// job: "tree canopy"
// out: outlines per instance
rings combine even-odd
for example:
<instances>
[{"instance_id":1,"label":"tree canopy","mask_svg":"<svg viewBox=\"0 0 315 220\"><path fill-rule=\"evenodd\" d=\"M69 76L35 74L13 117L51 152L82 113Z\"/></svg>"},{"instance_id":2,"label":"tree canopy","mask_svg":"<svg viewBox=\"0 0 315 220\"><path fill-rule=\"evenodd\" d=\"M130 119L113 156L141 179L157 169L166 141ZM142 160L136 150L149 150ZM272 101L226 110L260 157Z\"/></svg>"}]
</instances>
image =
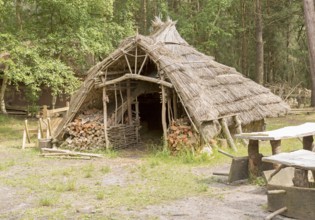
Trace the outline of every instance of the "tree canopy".
<instances>
[{"instance_id":1,"label":"tree canopy","mask_svg":"<svg viewBox=\"0 0 315 220\"><path fill-rule=\"evenodd\" d=\"M141 34L148 34L150 30L150 23L154 16L159 16L166 20L168 16L177 21L178 30L187 41L202 52L215 57L217 61L234 67L245 75L254 79L256 75L255 62L256 44L255 33L256 1L237 0L93 0L85 1L81 0L0 0L0 53L6 51L11 52L11 57L7 64L11 67L7 71L10 83L25 82L35 94L41 84L51 87L54 94L73 91L77 83L72 77L82 75L93 65L102 59L116 47L122 39L133 34L137 31ZM309 75L307 44L304 25L302 1L290 0L260 0L261 5L264 55L263 64L264 74L263 83L286 82L293 86L301 83L305 86L310 87L310 73Z\"/></svg>"}]
</instances>

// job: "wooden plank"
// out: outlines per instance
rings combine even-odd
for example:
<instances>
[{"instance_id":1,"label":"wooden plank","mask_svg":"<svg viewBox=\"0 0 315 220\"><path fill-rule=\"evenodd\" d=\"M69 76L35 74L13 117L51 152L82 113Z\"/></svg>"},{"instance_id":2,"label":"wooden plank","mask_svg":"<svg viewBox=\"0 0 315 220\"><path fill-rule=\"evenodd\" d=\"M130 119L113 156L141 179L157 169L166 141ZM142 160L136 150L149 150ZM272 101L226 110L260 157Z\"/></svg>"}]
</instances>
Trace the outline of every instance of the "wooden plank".
<instances>
[{"instance_id":1,"label":"wooden plank","mask_svg":"<svg viewBox=\"0 0 315 220\"><path fill-rule=\"evenodd\" d=\"M268 211L275 211L280 209L287 206L287 211L281 214L288 217L299 219L315 219L315 189L308 188L292 187L283 186L275 185L267 185L268 190L283 190L287 193L267 194L268 202Z\"/></svg>"},{"instance_id":2,"label":"wooden plank","mask_svg":"<svg viewBox=\"0 0 315 220\"><path fill-rule=\"evenodd\" d=\"M284 165L306 170L315 170L315 152L313 152L306 150L300 150L296 151L287 153L286 152L274 155L267 157L263 157L262 160L266 162L283 164Z\"/></svg>"},{"instance_id":3,"label":"wooden plank","mask_svg":"<svg viewBox=\"0 0 315 220\"><path fill-rule=\"evenodd\" d=\"M237 181L247 179L249 175L248 172L248 161L249 163L248 157L234 157L232 160L232 161L229 174L228 181L229 182L231 183Z\"/></svg>"},{"instance_id":4,"label":"wooden plank","mask_svg":"<svg viewBox=\"0 0 315 220\"><path fill-rule=\"evenodd\" d=\"M235 137L244 139L259 140L277 140L295 138L309 136L315 135L315 123L308 122L297 126L290 126L270 131L262 132L248 133L244 133L235 135Z\"/></svg>"},{"instance_id":5,"label":"wooden plank","mask_svg":"<svg viewBox=\"0 0 315 220\"><path fill-rule=\"evenodd\" d=\"M61 112L68 111L69 109L69 107L64 107L55 109L49 110L47 110L47 115L48 117L52 115L53 114Z\"/></svg>"}]
</instances>

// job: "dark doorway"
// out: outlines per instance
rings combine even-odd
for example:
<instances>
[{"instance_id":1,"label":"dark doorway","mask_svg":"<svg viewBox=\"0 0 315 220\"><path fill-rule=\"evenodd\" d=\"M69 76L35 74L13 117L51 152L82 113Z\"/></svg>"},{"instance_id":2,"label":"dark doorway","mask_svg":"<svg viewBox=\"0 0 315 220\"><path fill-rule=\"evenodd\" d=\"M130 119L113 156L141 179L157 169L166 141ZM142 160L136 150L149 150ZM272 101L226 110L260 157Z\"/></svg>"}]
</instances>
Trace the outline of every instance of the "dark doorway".
<instances>
[{"instance_id":1,"label":"dark doorway","mask_svg":"<svg viewBox=\"0 0 315 220\"><path fill-rule=\"evenodd\" d=\"M161 120L161 111L160 94L158 93L153 93L151 94L145 94L138 97L139 107L141 125L142 127L140 131L142 136L147 136L148 134L149 133L155 137L160 139L163 134L163 130Z\"/></svg>"}]
</instances>

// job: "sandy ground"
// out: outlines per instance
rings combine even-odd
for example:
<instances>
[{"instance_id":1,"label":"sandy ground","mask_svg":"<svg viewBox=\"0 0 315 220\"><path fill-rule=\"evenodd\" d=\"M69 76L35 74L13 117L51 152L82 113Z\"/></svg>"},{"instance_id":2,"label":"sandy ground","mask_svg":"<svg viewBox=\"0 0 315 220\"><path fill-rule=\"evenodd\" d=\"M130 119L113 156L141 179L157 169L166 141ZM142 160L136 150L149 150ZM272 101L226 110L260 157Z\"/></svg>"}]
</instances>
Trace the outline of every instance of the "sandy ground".
<instances>
[{"instance_id":1,"label":"sandy ground","mask_svg":"<svg viewBox=\"0 0 315 220\"><path fill-rule=\"evenodd\" d=\"M196 167L191 170L197 176L201 175L210 177L206 183L210 192L211 190L213 196L196 196L188 197L156 205L151 205L138 210L131 210L121 207L104 208L98 214L98 216L106 215L107 211L114 211L119 213L127 219L133 219L188 220L192 219L196 220L217 219L215 220L237 219L263 219L270 213L266 211L267 203L266 188L249 184L245 182L234 185L230 185L226 183L226 177L212 177L212 171L228 171L229 165L227 164L219 167L209 168ZM0 182L0 218L5 219L25 219L23 214L25 210L34 206L34 199L36 199L36 195L30 195L28 189L8 186ZM131 166L138 165L142 160L135 158L120 158L110 160L112 172L108 173L101 181L101 185L119 185L130 184L127 177ZM26 168L23 170L14 170L14 167L8 172L0 172L0 176L21 175L31 172L37 173L44 172L41 167L35 168L31 171ZM95 207L90 206L88 202L84 203L78 201L73 203L74 208L79 212L85 212L93 215ZM73 166L73 162L67 161L57 161L53 163L48 162L42 166L59 166L61 165L66 166L70 164ZM81 219L75 213L69 211L67 219ZM106 219L120 219L120 217L114 218L103 218ZM276 219L287 219L289 218L277 217ZM88 219L93 219L93 216Z\"/></svg>"}]
</instances>

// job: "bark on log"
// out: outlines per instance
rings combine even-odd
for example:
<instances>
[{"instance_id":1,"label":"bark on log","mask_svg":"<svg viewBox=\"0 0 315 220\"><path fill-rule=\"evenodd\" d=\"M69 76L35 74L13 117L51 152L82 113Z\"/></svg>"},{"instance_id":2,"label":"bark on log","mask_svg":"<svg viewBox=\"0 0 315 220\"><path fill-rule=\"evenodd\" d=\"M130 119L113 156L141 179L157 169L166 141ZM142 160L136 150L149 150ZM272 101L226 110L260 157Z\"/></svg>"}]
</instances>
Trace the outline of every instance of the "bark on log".
<instances>
[{"instance_id":1,"label":"bark on log","mask_svg":"<svg viewBox=\"0 0 315 220\"><path fill-rule=\"evenodd\" d=\"M294 173L294 177L292 181L293 181L294 186L299 187L304 187L309 188L308 173L308 171L306 170L298 169L296 168Z\"/></svg>"},{"instance_id":2,"label":"bark on log","mask_svg":"<svg viewBox=\"0 0 315 220\"><path fill-rule=\"evenodd\" d=\"M281 153L281 140L272 140L271 139L270 144L272 148L272 153L273 155ZM280 165L278 164L273 164L274 169L277 169Z\"/></svg>"},{"instance_id":3,"label":"bark on log","mask_svg":"<svg viewBox=\"0 0 315 220\"><path fill-rule=\"evenodd\" d=\"M260 176L260 171L261 157L259 153L259 141L257 140L249 140L248 148L249 162L249 171L250 177L255 178L259 176Z\"/></svg>"}]
</instances>

